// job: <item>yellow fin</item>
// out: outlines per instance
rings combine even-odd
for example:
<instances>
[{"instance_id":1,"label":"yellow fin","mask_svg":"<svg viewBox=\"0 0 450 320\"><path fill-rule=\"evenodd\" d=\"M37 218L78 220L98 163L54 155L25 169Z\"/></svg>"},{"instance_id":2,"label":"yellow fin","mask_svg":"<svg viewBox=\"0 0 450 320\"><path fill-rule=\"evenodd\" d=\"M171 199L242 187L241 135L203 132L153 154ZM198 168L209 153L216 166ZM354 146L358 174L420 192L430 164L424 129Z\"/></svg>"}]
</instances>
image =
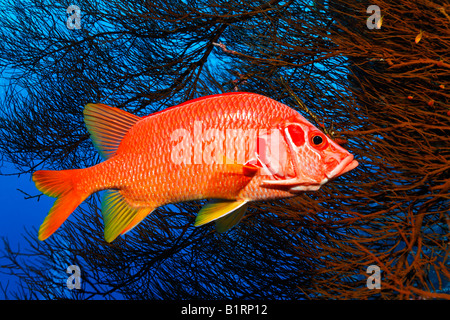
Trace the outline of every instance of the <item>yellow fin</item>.
<instances>
[{"instance_id":1,"label":"yellow fin","mask_svg":"<svg viewBox=\"0 0 450 320\"><path fill-rule=\"evenodd\" d=\"M154 210L154 208L148 207L144 208L140 208L137 213L136 213L134 218L130 224L121 232L122 235L130 231L136 226L148 215Z\"/></svg>"},{"instance_id":2,"label":"yellow fin","mask_svg":"<svg viewBox=\"0 0 450 320\"><path fill-rule=\"evenodd\" d=\"M216 230L218 233L222 233L227 231L233 227L240 222L245 213L247 209L248 205L246 202L245 204L237 209L231 213L216 220Z\"/></svg>"},{"instance_id":3,"label":"yellow fin","mask_svg":"<svg viewBox=\"0 0 450 320\"><path fill-rule=\"evenodd\" d=\"M83 112L85 124L89 132L94 145L102 156L103 158L107 159L114 155L124 136L135 123L142 118L120 109L101 104L87 104Z\"/></svg>"},{"instance_id":4,"label":"yellow fin","mask_svg":"<svg viewBox=\"0 0 450 320\"><path fill-rule=\"evenodd\" d=\"M198 212L194 225L199 226L213 221L233 212L246 204L247 200L215 200L208 203Z\"/></svg>"},{"instance_id":5,"label":"yellow fin","mask_svg":"<svg viewBox=\"0 0 450 320\"><path fill-rule=\"evenodd\" d=\"M102 202L102 213L105 226L104 234L106 242L111 242L119 235L129 231L145 218L155 208L149 207L142 207L136 208L132 207L127 203L118 190L109 190L105 192Z\"/></svg>"}]
</instances>

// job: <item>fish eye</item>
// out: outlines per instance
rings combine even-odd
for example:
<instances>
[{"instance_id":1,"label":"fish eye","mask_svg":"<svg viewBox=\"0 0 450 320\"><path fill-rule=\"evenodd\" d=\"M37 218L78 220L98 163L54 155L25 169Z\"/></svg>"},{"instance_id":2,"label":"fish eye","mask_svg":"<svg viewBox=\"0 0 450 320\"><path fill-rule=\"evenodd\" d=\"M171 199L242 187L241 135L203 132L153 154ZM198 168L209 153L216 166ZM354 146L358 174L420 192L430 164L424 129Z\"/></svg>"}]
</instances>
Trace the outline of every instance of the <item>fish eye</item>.
<instances>
[{"instance_id":1,"label":"fish eye","mask_svg":"<svg viewBox=\"0 0 450 320\"><path fill-rule=\"evenodd\" d=\"M310 142L312 146L316 148L323 149L327 147L328 143L328 141L324 134L315 132L310 135Z\"/></svg>"},{"instance_id":2,"label":"fish eye","mask_svg":"<svg viewBox=\"0 0 450 320\"><path fill-rule=\"evenodd\" d=\"M321 136L317 135L313 137L312 140L313 144L315 145L319 145L323 142L323 138Z\"/></svg>"}]
</instances>

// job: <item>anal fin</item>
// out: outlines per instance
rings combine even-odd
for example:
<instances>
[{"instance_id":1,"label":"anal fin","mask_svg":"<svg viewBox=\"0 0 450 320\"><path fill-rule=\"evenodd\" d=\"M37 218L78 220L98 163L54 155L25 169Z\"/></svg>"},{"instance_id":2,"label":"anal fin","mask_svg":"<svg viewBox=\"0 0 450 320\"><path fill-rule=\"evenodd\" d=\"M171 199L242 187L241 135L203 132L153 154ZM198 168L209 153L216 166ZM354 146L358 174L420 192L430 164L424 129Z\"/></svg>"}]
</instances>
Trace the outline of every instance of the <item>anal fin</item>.
<instances>
[{"instance_id":1,"label":"anal fin","mask_svg":"<svg viewBox=\"0 0 450 320\"><path fill-rule=\"evenodd\" d=\"M232 213L237 210L244 206L246 210L246 206L247 200L215 200L206 204L198 213L194 225L197 226L203 225Z\"/></svg>"},{"instance_id":2,"label":"anal fin","mask_svg":"<svg viewBox=\"0 0 450 320\"><path fill-rule=\"evenodd\" d=\"M112 242L116 237L129 231L139 223L150 213L155 209L152 207L133 207L128 204L118 190L110 190L106 191L102 200L102 213L105 226L104 234L106 242Z\"/></svg>"},{"instance_id":3,"label":"anal fin","mask_svg":"<svg viewBox=\"0 0 450 320\"><path fill-rule=\"evenodd\" d=\"M134 218L131 222L121 233L121 235L123 235L128 232L132 230L135 227L148 215L155 209L151 207L145 207L143 208L139 208L136 213Z\"/></svg>"}]
</instances>

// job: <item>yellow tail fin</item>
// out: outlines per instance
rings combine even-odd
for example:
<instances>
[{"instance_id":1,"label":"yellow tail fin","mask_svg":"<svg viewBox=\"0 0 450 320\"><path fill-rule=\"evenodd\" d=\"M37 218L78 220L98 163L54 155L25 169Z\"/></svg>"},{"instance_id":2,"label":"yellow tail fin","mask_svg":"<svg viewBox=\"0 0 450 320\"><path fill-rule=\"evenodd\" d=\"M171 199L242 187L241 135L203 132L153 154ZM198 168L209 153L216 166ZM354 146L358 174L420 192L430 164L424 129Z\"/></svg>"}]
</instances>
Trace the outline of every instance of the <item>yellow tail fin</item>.
<instances>
[{"instance_id":1,"label":"yellow tail fin","mask_svg":"<svg viewBox=\"0 0 450 320\"><path fill-rule=\"evenodd\" d=\"M73 170L51 171L44 170L38 171L34 173L32 178L38 190L51 197L56 197L57 199L46 217L39 230L39 240L45 240L57 230L68 217L90 194L81 194L74 189L75 174L79 169Z\"/></svg>"}]
</instances>

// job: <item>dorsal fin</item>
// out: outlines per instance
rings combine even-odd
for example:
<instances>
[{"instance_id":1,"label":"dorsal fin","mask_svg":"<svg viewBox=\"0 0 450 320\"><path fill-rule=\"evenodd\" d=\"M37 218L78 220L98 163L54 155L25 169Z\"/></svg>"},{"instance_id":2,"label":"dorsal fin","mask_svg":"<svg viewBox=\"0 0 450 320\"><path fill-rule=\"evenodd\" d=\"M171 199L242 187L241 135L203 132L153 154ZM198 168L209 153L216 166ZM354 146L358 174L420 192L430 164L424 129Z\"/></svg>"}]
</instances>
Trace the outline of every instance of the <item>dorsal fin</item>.
<instances>
[{"instance_id":1,"label":"dorsal fin","mask_svg":"<svg viewBox=\"0 0 450 320\"><path fill-rule=\"evenodd\" d=\"M85 124L90 134L94 145L102 156L103 158L107 159L114 155L121 141L125 135L134 124L142 118L120 109L101 104L87 104L83 112Z\"/></svg>"}]
</instances>

